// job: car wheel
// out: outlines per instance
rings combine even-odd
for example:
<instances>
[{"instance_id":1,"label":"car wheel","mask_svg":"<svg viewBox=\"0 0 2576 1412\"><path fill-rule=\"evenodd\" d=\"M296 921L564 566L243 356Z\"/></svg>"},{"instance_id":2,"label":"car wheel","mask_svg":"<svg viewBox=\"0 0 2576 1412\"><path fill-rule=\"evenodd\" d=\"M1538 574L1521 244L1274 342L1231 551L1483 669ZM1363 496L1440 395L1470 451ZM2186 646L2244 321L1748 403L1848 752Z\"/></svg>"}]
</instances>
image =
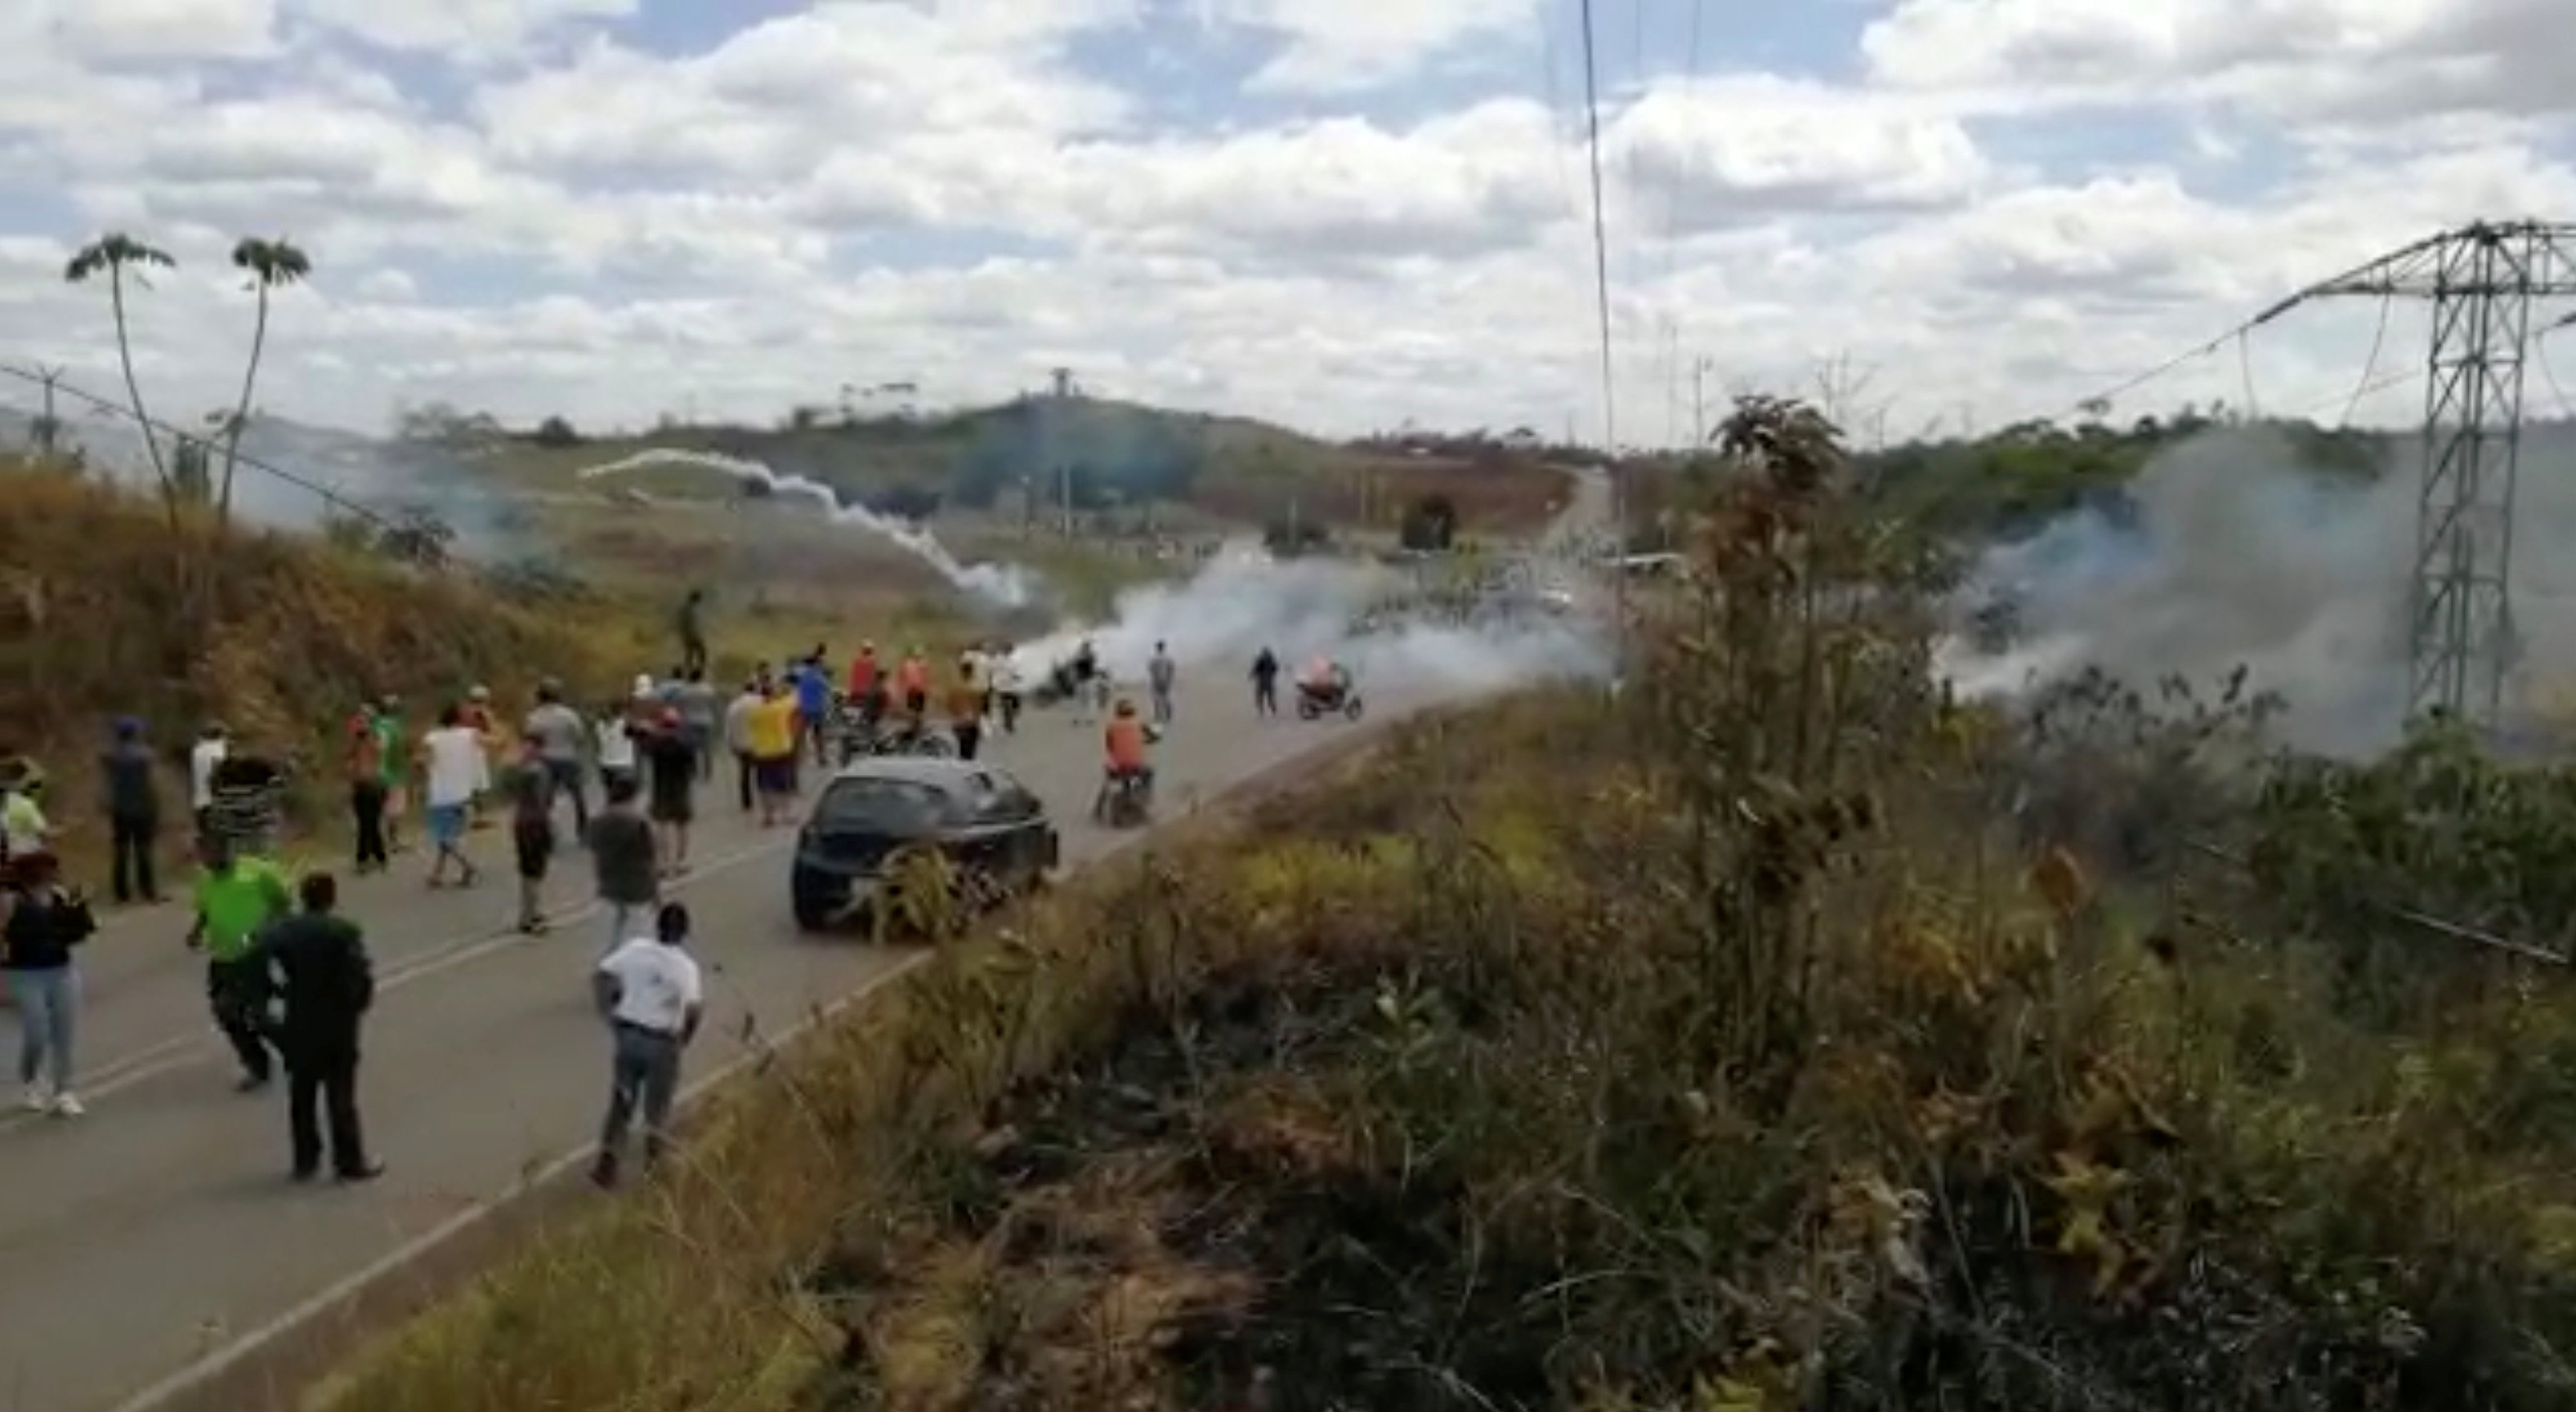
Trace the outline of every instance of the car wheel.
<instances>
[{"instance_id":1,"label":"car wheel","mask_svg":"<svg viewBox=\"0 0 2576 1412\"><path fill-rule=\"evenodd\" d=\"M798 929L809 934L823 933L833 929L833 910L820 898L810 893L799 891L793 895L792 910Z\"/></svg>"}]
</instances>

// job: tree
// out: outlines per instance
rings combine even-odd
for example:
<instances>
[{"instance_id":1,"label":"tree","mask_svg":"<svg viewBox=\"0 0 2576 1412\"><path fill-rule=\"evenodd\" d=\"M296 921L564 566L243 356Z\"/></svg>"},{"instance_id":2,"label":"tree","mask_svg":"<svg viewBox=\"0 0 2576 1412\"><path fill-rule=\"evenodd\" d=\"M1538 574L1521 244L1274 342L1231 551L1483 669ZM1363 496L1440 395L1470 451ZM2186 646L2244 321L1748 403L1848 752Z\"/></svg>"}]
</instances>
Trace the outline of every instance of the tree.
<instances>
[{"instance_id":1,"label":"tree","mask_svg":"<svg viewBox=\"0 0 2576 1412\"><path fill-rule=\"evenodd\" d=\"M149 288L142 272L149 268L176 269L175 261L165 252L121 232L107 232L79 250L66 265L65 280L73 284L86 283L103 272L108 278L121 369L148 459L175 524L178 503L168 466L163 458L156 432L143 398L133 364L124 292L129 270L136 281Z\"/></svg>"},{"instance_id":2,"label":"tree","mask_svg":"<svg viewBox=\"0 0 2576 1412\"><path fill-rule=\"evenodd\" d=\"M582 438L572 425L560 415L545 417L528 439L538 446L552 448L565 448L581 444Z\"/></svg>"},{"instance_id":3,"label":"tree","mask_svg":"<svg viewBox=\"0 0 2576 1412\"><path fill-rule=\"evenodd\" d=\"M236 242L230 257L233 266L248 275L257 298L253 342L248 356L239 401L227 431L223 465L216 501L218 527L228 524L240 442L250 414L255 383L263 355L272 292L301 282L312 273L308 254L284 237L272 239L245 237Z\"/></svg>"}]
</instances>

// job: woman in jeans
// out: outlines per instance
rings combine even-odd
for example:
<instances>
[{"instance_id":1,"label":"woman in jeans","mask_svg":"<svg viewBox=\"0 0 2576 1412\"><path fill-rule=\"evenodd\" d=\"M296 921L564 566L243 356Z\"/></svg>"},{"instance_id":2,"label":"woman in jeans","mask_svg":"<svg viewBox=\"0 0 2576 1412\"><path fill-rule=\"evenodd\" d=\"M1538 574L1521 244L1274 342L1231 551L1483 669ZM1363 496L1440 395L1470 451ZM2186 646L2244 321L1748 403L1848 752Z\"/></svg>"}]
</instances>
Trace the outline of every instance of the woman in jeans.
<instances>
[{"instance_id":1,"label":"woman in jeans","mask_svg":"<svg viewBox=\"0 0 2576 1412\"><path fill-rule=\"evenodd\" d=\"M22 1029L19 1069L27 1109L74 1117L83 1111L72 1089L72 1053L79 982L72 961L73 950L95 932L97 926L85 898L60 886L57 861L50 852L34 851L11 859L10 885L0 897L0 971L4 969Z\"/></svg>"}]
</instances>

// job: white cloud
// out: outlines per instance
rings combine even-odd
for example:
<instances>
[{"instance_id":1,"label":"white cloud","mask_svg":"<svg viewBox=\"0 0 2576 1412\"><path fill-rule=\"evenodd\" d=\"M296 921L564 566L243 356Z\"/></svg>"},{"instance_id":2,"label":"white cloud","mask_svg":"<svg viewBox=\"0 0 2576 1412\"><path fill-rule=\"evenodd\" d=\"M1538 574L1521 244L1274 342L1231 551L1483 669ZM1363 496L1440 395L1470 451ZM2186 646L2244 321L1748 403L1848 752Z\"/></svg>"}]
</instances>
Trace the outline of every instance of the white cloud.
<instances>
[{"instance_id":1,"label":"white cloud","mask_svg":"<svg viewBox=\"0 0 2576 1412\"><path fill-rule=\"evenodd\" d=\"M169 246L184 268L133 301L145 388L165 410L216 406L237 376L250 309L222 262L235 233L287 233L313 251L317 276L277 307L266 407L361 428L430 399L636 426L684 406L765 420L852 383L916 379L932 402L978 401L1036 383L1061 362L1103 392L1249 411L1338 432L1398 422L1599 427L1593 265L1581 127L1537 96L1527 9L1490 0L1215 0L885 0L821 4L694 46L604 0L523 5L221 0L0 4L0 360L66 363L101 392L114 386L105 299L59 280L72 244L117 226ZM1621 436L1654 441L1687 424L1692 361L1710 360L1709 386L1804 383L1821 357L1880 367L1890 426L2049 413L2223 329L2286 290L2438 227L2485 215L2576 214L2566 93L2538 81L2569 56L2524 34L2537 0L2238 0L2222 10L2201 0L1899 0L1839 64L1870 75L1861 87L1759 72L1614 83L1603 130ZM2367 311L2317 311L2154 385L2129 412L2242 395L2249 370L2267 405L2326 404L2350 389L2370 336ZM2424 76L2472 68L2497 81L2482 104ZM1270 87L1259 108L1230 102L1249 74ZM2365 410L2404 417L2411 388Z\"/></svg>"}]
</instances>

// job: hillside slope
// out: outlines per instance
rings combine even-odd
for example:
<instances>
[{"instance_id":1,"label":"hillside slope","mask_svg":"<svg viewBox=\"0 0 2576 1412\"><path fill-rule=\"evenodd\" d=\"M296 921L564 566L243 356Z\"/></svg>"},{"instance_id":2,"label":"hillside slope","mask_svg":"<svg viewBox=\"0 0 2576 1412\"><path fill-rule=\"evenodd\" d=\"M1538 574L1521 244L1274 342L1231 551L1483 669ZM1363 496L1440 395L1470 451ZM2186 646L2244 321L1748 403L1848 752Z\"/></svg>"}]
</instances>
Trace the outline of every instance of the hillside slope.
<instances>
[{"instance_id":1,"label":"hillside slope","mask_svg":"<svg viewBox=\"0 0 2576 1412\"><path fill-rule=\"evenodd\" d=\"M361 549L280 533L238 531L218 549L210 524L193 519L175 531L153 503L27 463L0 462L0 755L29 755L53 777L54 812L75 858L103 847L93 767L114 716L139 716L174 770L164 799L174 824L184 816L185 794L175 769L201 723L220 718L247 747L277 754L303 767L298 811L307 821L336 820L336 726L362 698L395 692L425 715L479 682L516 704L542 675L560 675L580 689L604 694L647 657L643 635L657 625L604 599L514 604L468 574L412 569ZM166 843L183 846L183 830L172 826Z\"/></svg>"},{"instance_id":2,"label":"hillside slope","mask_svg":"<svg viewBox=\"0 0 2576 1412\"><path fill-rule=\"evenodd\" d=\"M1407 504L1433 493L1449 496L1469 530L1516 532L1542 523L1568 490L1566 474L1532 456L1492 452L1481 458L1336 445L1262 422L1078 397L1059 402L1033 399L933 416L817 420L775 428L672 426L641 435L581 438L482 435L483 461L505 483L547 490L568 490L581 470L656 447L705 451L748 459L831 487L846 497L914 515L938 511L989 511L1010 517L1051 508L1068 492L1079 509L1154 503L1186 505L1231 522L1253 524L1293 515L1314 523L1391 527ZM658 496L705 496L731 493L721 477L665 468L641 472L628 483Z\"/></svg>"}]
</instances>

